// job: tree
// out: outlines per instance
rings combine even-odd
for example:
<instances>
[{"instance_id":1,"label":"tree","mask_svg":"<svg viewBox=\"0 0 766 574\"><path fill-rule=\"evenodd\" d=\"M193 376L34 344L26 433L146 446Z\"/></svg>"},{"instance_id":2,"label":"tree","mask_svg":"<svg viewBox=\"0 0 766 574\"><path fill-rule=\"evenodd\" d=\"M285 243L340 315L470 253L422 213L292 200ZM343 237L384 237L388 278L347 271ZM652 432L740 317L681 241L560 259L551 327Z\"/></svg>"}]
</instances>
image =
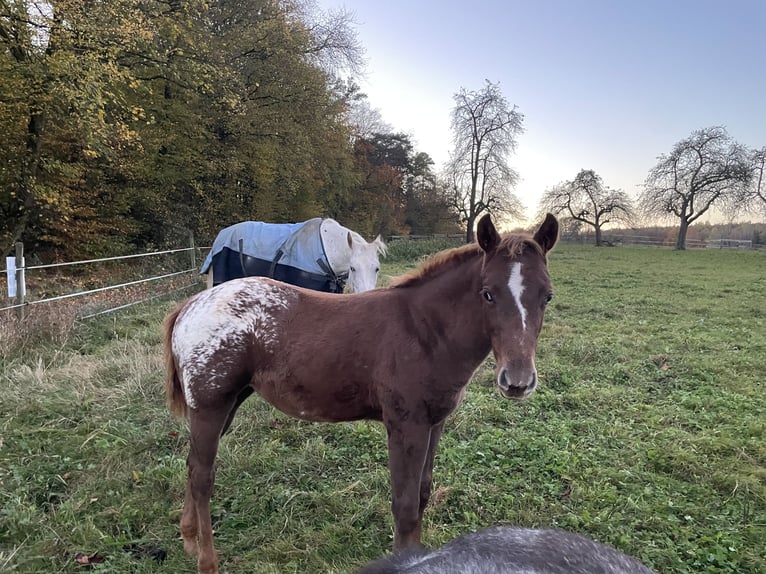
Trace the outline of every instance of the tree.
<instances>
[{"instance_id":1,"label":"tree","mask_svg":"<svg viewBox=\"0 0 766 574\"><path fill-rule=\"evenodd\" d=\"M564 182L545 191L541 200L540 209L542 213L549 212L594 228L596 246L602 246L602 228L609 223L617 223L630 224L633 218L633 211L632 202L625 192L605 187L602 182L602 178L592 170L581 170L573 180Z\"/></svg>"},{"instance_id":2,"label":"tree","mask_svg":"<svg viewBox=\"0 0 766 574\"><path fill-rule=\"evenodd\" d=\"M432 171L433 161L429 155L421 152L416 154L410 161L411 169L405 182L406 202L406 217L405 222L409 232L415 235L427 235L441 233L458 233L462 230L459 220L451 206L449 197L436 174Z\"/></svg>"},{"instance_id":3,"label":"tree","mask_svg":"<svg viewBox=\"0 0 766 574\"><path fill-rule=\"evenodd\" d=\"M211 4L202 0L115 0L108 2L66 2L59 0L1 0L0 5L0 131L4 138L0 151L0 250L7 252L19 238L40 253L46 251L69 257L162 243L189 230L211 239L221 226L242 219L295 220L328 213L334 201L359 185L345 112L349 95L333 71L357 71L363 55L346 12L316 12L314 3L301 0L222 0Z\"/></svg>"},{"instance_id":4,"label":"tree","mask_svg":"<svg viewBox=\"0 0 766 574\"><path fill-rule=\"evenodd\" d=\"M107 161L119 161L118 155L135 144L135 134L124 119L131 114L122 107L123 89L133 81L120 62L120 54L134 49L151 31L152 23L136 16L128 0L96 3L11 0L0 3L0 125L8 128L0 154L0 163L6 167L0 171L0 244L6 253L16 240L42 240L56 247L88 244L96 234L120 234L126 231L122 202L97 192L89 198L90 185L95 172ZM101 217L95 217L97 209L102 209Z\"/></svg>"},{"instance_id":5,"label":"tree","mask_svg":"<svg viewBox=\"0 0 766 574\"><path fill-rule=\"evenodd\" d=\"M450 157L445 173L451 193L452 205L466 225L466 242L472 242L474 238L473 224L482 212L519 216L523 210L520 201L510 190L518 178L517 173L508 165L508 155L515 150L517 136L522 132L523 115L510 105L499 89L499 85L487 81L485 87L478 91L468 91L463 88L454 96L455 106L452 111L451 124L455 148Z\"/></svg>"},{"instance_id":6,"label":"tree","mask_svg":"<svg viewBox=\"0 0 766 574\"><path fill-rule=\"evenodd\" d=\"M355 70L360 52L346 12L309 14L311 3L295 1L251 0L223 0L211 4L206 18L201 24L208 39L205 46L197 46L198 52L210 62L220 62L217 78L194 111L201 115L200 125L208 133L190 143L199 149L205 169L189 178L178 172L175 193L182 205L189 205L196 220L190 222L211 236L221 225L244 219L254 219L280 222L304 219L337 210L336 199L357 182L342 170L353 169L352 150L344 114L348 92L331 72L340 68ZM178 105L197 95L186 91L177 98ZM179 137L173 147L180 151L185 141Z\"/></svg>"},{"instance_id":7,"label":"tree","mask_svg":"<svg viewBox=\"0 0 766 574\"><path fill-rule=\"evenodd\" d=\"M376 108L372 108L369 103L365 94L354 94L354 98L349 101L349 106L346 114L346 118L352 130L354 138L364 138L369 139L375 134L385 133L389 134L393 132L393 128L383 120L380 110Z\"/></svg>"},{"instance_id":8,"label":"tree","mask_svg":"<svg viewBox=\"0 0 766 574\"><path fill-rule=\"evenodd\" d=\"M755 202L757 207L766 213L766 182L764 177L766 168L766 147L752 151L752 164L753 174L751 190L751 201Z\"/></svg>"},{"instance_id":9,"label":"tree","mask_svg":"<svg viewBox=\"0 0 766 574\"><path fill-rule=\"evenodd\" d=\"M747 149L734 141L723 127L717 126L695 131L688 137L676 143L669 155L661 155L658 162L650 171L640 195L640 204L646 215L662 219L677 218L680 223L675 249L685 249L686 235L690 225L715 206L722 209L735 208L746 199L748 186L752 177L752 167Z\"/></svg>"},{"instance_id":10,"label":"tree","mask_svg":"<svg viewBox=\"0 0 766 574\"><path fill-rule=\"evenodd\" d=\"M403 232L406 205L405 182L411 171L411 160L413 153L413 145L408 135L401 133L374 133L368 138L357 138L355 142L356 167L361 177L360 188L352 198L356 213L350 219L359 222L359 228L372 235L380 233L384 235Z\"/></svg>"}]
</instances>

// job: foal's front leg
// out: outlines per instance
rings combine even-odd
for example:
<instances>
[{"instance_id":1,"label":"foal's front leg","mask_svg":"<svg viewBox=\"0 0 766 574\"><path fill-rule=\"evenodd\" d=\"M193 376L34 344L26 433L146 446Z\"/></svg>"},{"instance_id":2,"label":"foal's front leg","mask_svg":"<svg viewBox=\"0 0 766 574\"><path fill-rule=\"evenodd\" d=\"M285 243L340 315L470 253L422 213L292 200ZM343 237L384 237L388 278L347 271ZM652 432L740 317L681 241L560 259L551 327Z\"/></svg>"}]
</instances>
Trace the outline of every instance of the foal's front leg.
<instances>
[{"instance_id":1,"label":"foal's front leg","mask_svg":"<svg viewBox=\"0 0 766 574\"><path fill-rule=\"evenodd\" d=\"M392 509L395 529L394 536L394 550L420 544L422 521L422 513L420 509L420 486L429 443L430 426L386 421L388 434L389 468L391 477Z\"/></svg>"},{"instance_id":2,"label":"foal's front leg","mask_svg":"<svg viewBox=\"0 0 766 574\"><path fill-rule=\"evenodd\" d=\"M432 486L432 478L435 454L443 431L445 420L431 427L429 442L420 482L420 489L419 510L421 519L430 497Z\"/></svg>"}]
</instances>

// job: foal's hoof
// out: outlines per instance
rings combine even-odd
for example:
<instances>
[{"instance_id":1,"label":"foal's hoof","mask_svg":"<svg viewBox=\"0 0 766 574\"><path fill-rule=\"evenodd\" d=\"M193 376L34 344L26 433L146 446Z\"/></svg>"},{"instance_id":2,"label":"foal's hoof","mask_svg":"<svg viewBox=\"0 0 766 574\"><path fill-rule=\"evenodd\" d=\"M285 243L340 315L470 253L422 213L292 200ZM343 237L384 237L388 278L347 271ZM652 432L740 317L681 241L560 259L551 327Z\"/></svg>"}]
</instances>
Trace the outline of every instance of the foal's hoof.
<instances>
[{"instance_id":1,"label":"foal's hoof","mask_svg":"<svg viewBox=\"0 0 766 574\"><path fill-rule=\"evenodd\" d=\"M198 570L199 574L219 574L217 559L218 558L214 558L210 560L198 560Z\"/></svg>"}]
</instances>

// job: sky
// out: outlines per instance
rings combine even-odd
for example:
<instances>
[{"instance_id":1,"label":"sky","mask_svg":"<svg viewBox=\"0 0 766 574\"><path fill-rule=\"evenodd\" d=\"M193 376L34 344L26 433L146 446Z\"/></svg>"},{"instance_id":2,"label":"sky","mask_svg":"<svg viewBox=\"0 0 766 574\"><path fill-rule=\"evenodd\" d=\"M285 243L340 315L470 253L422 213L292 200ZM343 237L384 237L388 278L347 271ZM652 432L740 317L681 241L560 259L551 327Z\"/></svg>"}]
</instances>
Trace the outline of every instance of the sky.
<instances>
[{"instance_id":1,"label":"sky","mask_svg":"<svg viewBox=\"0 0 766 574\"><path fill-rule=\"evenodd\" d=\"M499 84L504 97L524 115L524 131L509 162L522 178L514 190L533 218L544 190L574 177L582 169L594 169L606 185L636 196L659 155L669 153L673 145L698 129L722 124L737 142L756 148L766 147L766 0L529 0L525 2L514 0L316 0L322 10L344 9L352 14L359 41L366 53L365 76L358 82L370 104L395 131L410 134L417 152L429 153L439 171L453 147L450 116L458 90L481 90L487 80Z\"/></svg>"}]
</instances>

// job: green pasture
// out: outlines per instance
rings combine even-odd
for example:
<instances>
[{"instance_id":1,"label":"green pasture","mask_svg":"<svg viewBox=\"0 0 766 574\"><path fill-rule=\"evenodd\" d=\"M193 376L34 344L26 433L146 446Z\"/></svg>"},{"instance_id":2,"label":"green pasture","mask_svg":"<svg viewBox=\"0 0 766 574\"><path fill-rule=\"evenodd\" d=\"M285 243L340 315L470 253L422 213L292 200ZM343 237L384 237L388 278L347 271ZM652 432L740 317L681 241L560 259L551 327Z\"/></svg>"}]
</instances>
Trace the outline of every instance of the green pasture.
<instances>
[{"instance_id":1,"label":"green pasture","mask_svg":"<svg viewBox=\"0 0 766 574\"><path fill-rule=\"evenodd\" d=\"M549 258L555 292L541 336L537 363L543 385L526 403L503 400L493 387L491 361L476 373L463 404L450 419L436 460L434 496L425 518L424 543L436 546L464 532L499 523L562 528L583 533L641 559L659 573L765 573L766 562L766 253L706 250L679 252L666 249L559 245ZM196 564L183 551L177 529L185 480L187 426L165 412L159 324L174 302L163 302L84 322L62 343L39 336L0 353L0 572L194 573ZM232 433L223 438L212 510L222 573L346 573L391 549L392 532L384 429L375 423L313 424L294 420L253 398L238 413ZM416 264L418 247L396 247L383 267L384 280Z\"/></svg>"}]
</instances>

